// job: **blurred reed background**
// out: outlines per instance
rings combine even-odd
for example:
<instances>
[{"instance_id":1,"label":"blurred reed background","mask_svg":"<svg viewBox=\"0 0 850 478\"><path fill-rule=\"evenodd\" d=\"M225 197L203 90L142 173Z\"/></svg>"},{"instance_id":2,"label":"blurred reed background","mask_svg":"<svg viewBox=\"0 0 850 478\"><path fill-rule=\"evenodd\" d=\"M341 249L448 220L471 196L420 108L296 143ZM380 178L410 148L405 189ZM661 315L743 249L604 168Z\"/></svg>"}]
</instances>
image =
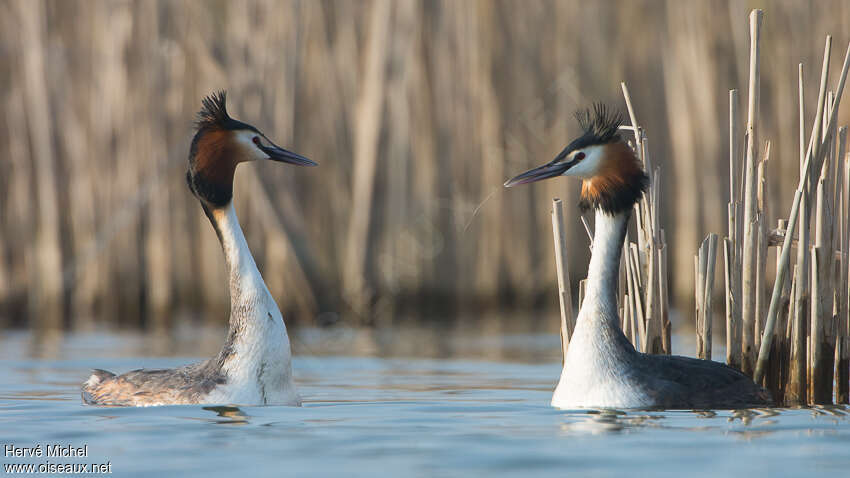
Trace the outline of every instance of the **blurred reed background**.
<instances>
[{"instance_id":1,"label":"blurred reed background","mask_svg":"<svg viewBox=\"0 0 850 478\"><path fill-rule=\"evenodd\" d=\"M319 169L299 169L273 164L243 165L237 174L235 200L249 243L273 295L290 323L382 323L403 315L455 317L471 311L558 306L549 209L552 197L564 197L571 276L584 277L589 250L575 206L578 183L558 180L506 192L501 183L515 173L550 160L577 132L573 111L599 99L625 110L619 84L627 81L640 122L652 139L653 162L663 167L664 202L659 205L667 235L671 294L680 310L693 310L694 253L705 233L725 231L728 191L728 89L747 89L748 10L764 7L759 139L772 141L768 210L785 215L797 183L798 162L797 63L803 61L807 104L815 101L824 37L831 33L842 46L850 36L850 1L758 1L752 2L614 1L174 1L2 0L0 8L0 326L83 329L102 323L123 327L167 328L185 312L218 325L228 320L225 269L215 234L185 184L184 175L193 119L204 94L227 88L230 114L257 126L277 143L320 162ZM849 121L844 107L838 124Z\"/></svg>"}]
</instances>

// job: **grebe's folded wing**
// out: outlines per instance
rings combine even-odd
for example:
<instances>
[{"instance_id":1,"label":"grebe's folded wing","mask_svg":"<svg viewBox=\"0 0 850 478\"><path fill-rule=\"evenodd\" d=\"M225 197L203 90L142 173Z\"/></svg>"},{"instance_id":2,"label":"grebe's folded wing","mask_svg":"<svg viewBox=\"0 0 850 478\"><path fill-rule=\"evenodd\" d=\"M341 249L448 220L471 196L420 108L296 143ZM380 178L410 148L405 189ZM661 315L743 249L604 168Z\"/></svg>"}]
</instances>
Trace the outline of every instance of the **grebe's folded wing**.
<instances>
[{"instance_id":1,"label":"grebe's folded wing","mask_svg":"<svg viewBox=\"0 0 850 478\"><path fill-rule=\"evenodd\" d=\"M207 373L211 370L206 361L174 369L142 369L134 370L118 376L103 370L96 370L82 386L82 398L87 404L113 406L140 406L173 403L196 403L198 398L210 392L215 386L223 381L223 377L216 373Z\"/></svg>"},{"instance_id":2,"label":"grebe's folded wing","mask_svg":"<svg viewBox=\"0 0 850 478\"><path fill-rule=\"evenodd\" d=\"M772 404L770 393L756 384L745 374L723 363L680 356L652 355L643 355L644 360L638 365L645 376L652 377L655 390L649 392L656 393L659 401L668 405L664 408L698 409L713 408L717 409L740 408Z\"/></svg>"}]
</instances>

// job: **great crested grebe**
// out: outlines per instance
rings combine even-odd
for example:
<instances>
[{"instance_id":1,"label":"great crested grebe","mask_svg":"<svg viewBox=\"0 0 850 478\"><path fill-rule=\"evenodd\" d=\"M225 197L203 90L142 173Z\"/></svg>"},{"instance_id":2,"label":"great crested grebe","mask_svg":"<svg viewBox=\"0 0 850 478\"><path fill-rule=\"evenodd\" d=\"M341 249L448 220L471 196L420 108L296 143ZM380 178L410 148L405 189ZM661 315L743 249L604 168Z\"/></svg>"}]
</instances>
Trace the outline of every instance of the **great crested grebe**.
<instances>
[{"instance_id":1,"label":"great crested grebe","mask_svg":"<svg viewBox=\"0 0 850 478\"><path fill-rule=\"evenodd\" d=\"M579 207L584 211L592 208L595 212L595 234L587 278L586 292L564 362L562 373L551 402L552 406L563 408L703 409L727 409L771 405L770 394L741 372L721 363L679 356L652 355L637 352L620 330L617 301L617 285L621 253L631 210L640 199L648 183L648 178L632 150L618 134L621 116L598 104L593 109L579 112L576 116L583 134L568 145L553 161L519 175L504 184L509 187L558 176L574 176L583 180Z\"/></svg>"},{"instance_id":2,"label":"great crested grebe","mask_svg":"<svg viewBox=\"0 0 850 478\"><path fill-rule=\"evenodd\" d=\"M136 370L118 376L103 370L96 370L82 386L82 399L89 404L119 406L142 406L207 403L249 405L273 404L298 406L301 402L292 378L290 344L283 318L258 269L247 244L232 204L232 190L235 168L239 163L257 160L271 160L303 166L317 166L313 161L278 147L256 128L231 118L226 111L226 93L222 91L206 97L198 116L197 131L191 144L186 178L190 190L198 198L222 245L229 277L231 311L226 342L217 356L206 361L174 369Z\"/></svg>"}]
</instances>

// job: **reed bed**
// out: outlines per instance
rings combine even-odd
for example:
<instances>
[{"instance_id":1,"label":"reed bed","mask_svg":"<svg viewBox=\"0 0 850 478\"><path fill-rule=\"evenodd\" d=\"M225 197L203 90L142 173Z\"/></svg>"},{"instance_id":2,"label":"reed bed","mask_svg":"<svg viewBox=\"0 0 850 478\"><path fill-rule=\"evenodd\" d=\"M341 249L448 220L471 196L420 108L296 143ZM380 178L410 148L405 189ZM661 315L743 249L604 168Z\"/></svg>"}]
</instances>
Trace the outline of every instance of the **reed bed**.
<instances>
[{"instance_id":1,"label":"reed bed","mask_svg":"<svg viewBox=\"0 0 850 478\"><path fill-rule=\"evenodd\" d=\"M217 325L227 320L228 296L219 244L183 179L193 116L203 95L226 87L233 115L253 123L277 142L320 162L320 168L308 170L260 164L241 166L236 179L236 207L256 259L288 322L313 324L334 322L375 323L410 313L454 317L470 312L544 306L557 287L548 247L551 219L540 205L562 196L570 276L581 277L589 250L572 201L576 186L559 180L507 193L500 186L511 174L550 159L576 131L571 113L596 101L616 102L618 82L625 79L632 89L633 111L651 138L652 167L665 171L652 185L665 193L653 219L666 228L664 240L633 234L638 260L632 273L642 304L634 306L636 336L646 326L654 338L645 347L664 350L669 340L664 301L647 300L648 286L670 288L657 294L679 310L693 309L693 247L710 231L723 231L728 191L724 126L728 86L748 84L746 6L740 2L578 2L545 0L474 2L416 0L347 2L245 0L198 2L169 1L3 0L0 11L0 326L79 330L102 326L168 328L185 313ZM775 215L790 202L798 166L796 132L798 112L797 91L787 58L813 58L821 53L823 32L845 40L850 34L850 3L838 0L818 2L769 1L771 15L762 39L759 136L772 139L773 158L767 171L765 204ZM647 270L647 248L668 251ZM649 274L670 277L667 283L647 279ZM540 313L533 315L543 329L549 326ZM806 102L813 104L814 89L806 88Z\"/></svg>"}]
</instances>

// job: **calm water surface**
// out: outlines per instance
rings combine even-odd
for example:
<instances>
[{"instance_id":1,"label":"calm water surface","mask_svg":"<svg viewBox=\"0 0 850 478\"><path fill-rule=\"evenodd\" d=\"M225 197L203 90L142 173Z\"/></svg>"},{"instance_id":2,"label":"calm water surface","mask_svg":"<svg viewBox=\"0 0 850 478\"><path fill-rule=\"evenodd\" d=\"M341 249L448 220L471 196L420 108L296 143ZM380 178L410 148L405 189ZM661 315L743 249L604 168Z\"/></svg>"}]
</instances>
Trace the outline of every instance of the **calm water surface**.
<instances>
[{"instance_id":1,"label":"calm water surface","mask_svg":"<svg viewBox=\"0 0 850 478\"><path fill-rule=\"evenodd\" d=\"M145 408L95 408L81 405L78 387L93 366L120 372L139 367L172 367L214 353L223 331L194 330L176 337L154 339L132 335L75 335L39 344L23 332L0 336L0 445L26 446L64 444L89 447L87 458L0 458L1 463L111 463L113 475L244 476L479 476L483 475L672 476L846 476L850 467L850 421L847 408L790 409L706 413L686 412L558 411L547 406L560 368L557 336L499 331L369 331L304 329L293 333L294 367L305 407L224 407L176 406Z\"/></svg>"}]
</instances>

